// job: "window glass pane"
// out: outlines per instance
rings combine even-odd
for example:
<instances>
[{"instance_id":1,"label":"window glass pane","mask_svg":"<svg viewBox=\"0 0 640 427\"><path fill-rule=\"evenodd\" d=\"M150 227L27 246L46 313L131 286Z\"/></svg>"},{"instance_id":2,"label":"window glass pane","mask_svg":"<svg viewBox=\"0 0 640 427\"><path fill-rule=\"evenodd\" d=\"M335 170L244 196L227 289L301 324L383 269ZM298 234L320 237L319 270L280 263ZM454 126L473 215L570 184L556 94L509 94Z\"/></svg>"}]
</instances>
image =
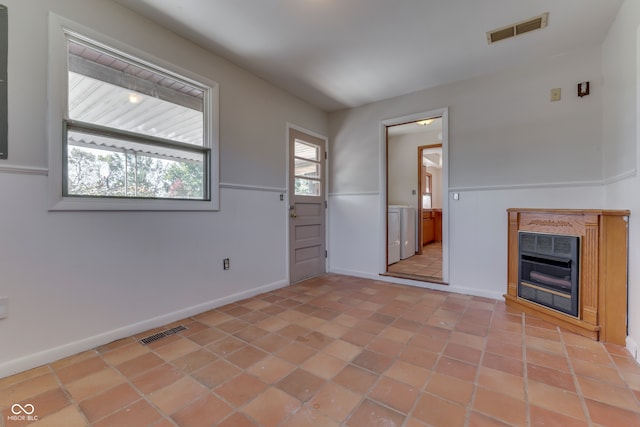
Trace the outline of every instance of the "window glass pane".
<instances>
[{"instance_id":1,"label":"window glass pane","mask_svg":"<svg viewBox=\"0 0 640 427\"><path fill-rule=\"evenodd\" d=\"M321 190L320 181L309 179L295 177L295 195L317 196L321 196Z\"/></svg>"},{"instance_id":2,"label":"window glass pane","mask_svg":"<svg viewBox=\"0 0 640 427\"><path fill-rule=\"evenodd\" d=\"M299 159L295 158L295 176L301 177L314 178L320 178L320 164L318 163Z\"/></svg>"},{"instance_id":3,"label":"window glass pane","mask_svg":"<svg viewBox=\"0 0 640 427\"><path fill-rule=\"evenodd\" d=\"M69 131L67 142L67 182L66 195L117 197L185 199L205 199L204 174L205 154L201 153L124 141L114 138L100 137L76 131Z\"/></svg>"},{"instance_id":4,"label":"window glass pane","mask_svg":"<svg viewBox=\"0 0 640 427\"><path fill-rule=\"evenodd\" d=\"M314 161L319 162L320 160L320 151L318 146L306 143L297 139L295 142L295 157Z\"/></svg>"},{"instance_id":5,"label":"window glass pane","mask_svg":"<svg viewBox=\"0 0 640 427\"><path fill-rule=\"evenodd\" d=\"M92 47L70 40L68 44L69 61L68 114L70 119L161 138L203 146L204 142L204 90L196 87L178 79Z\"/></svg>"},{"instance_id":6,"label":"window glass pane","mask_svg":"<svg viewBox=\"0 0 640 427\"><path fill-rule=\"evenodd\" d=\"M121 197L126 197L126 184L125 155L121 153L89 148L69 146L68 155L68 195L102 196Z\"/></svg>"}]
</instances>

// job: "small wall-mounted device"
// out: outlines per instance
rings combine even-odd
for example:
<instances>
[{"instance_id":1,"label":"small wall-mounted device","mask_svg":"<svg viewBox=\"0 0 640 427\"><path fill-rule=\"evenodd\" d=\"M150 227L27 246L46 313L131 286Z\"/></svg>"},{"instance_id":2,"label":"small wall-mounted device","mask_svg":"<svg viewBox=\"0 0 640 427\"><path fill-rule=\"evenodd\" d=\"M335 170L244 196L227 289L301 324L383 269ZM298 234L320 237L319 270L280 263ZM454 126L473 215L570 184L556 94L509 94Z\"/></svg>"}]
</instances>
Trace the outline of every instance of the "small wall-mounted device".
<instances>
[{"instance_id":1,"label":"small wall-mounted device","mask_svg":"<svg viewBox=\"0 0 640 427\"><path fill-rule=\"evenodd\" d=\"M0 296L0 319L4 319L4 318L8 317L8 297L4 296Z\"/></svg>"},{"instance_id":2,"label":"small wall-mounted device","mask_svg":"<svg viewBox=\"0 0 640 427\"><path fill-rule=\"evenodd\" d=\"M7 72L8 50L8 14L6 6L0 4L0 159L8 159L8 100Z\"/></svg>"},{"instance_id":3,"label":"small wall-mounted device","mask_svg":"<svg viewBox=\"0 0 640 427\"><path fill-rule=\"evenodd\" d=\"M577 92L579 97L583 97L589 95L590 88L590 84L589 81L584 82L578 83L577 88Z\"/></svg>"}]
</instances>

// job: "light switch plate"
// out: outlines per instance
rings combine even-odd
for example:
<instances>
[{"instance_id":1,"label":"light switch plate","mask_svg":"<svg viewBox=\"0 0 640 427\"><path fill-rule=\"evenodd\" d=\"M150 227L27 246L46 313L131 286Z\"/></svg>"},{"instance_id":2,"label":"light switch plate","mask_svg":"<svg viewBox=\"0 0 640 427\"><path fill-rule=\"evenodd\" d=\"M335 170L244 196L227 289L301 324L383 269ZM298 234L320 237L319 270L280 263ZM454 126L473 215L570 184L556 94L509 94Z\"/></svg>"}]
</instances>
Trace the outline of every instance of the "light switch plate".
<instances>
[{"instance_id":1,"label":"light switch plate","mask_svg":"<svg viewBox=\"0 0 640 427\"><path fill-rule=\"evenodd\" d=\"M2 319L8 317L8 297L0 297L0 319Z\"/></svg>"},{"instance_id":2,"label":"light switch plate","mask_svg":"<svg viewBox=\"0 0 640 427\"><path fill-rule=\"evenodd\" d=\"M550 100L553 102L562 100L561 99L561 89L559 88L552 88L550 92Z\"/></svg>"}]
</instances>

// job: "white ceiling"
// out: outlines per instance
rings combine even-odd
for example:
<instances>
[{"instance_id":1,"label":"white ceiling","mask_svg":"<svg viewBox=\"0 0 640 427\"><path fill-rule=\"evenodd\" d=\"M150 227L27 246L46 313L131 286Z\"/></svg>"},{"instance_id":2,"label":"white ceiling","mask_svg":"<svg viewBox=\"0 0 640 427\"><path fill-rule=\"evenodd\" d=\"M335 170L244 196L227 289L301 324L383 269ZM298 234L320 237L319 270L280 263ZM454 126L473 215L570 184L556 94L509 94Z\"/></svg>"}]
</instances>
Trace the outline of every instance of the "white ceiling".
<instances>
[{"instance_id":1,"label":"white ceiling","mask_svg":"<svg viewBox=\"0 0 640 427\"><path fill-rule=\"evenodd\" d=\"M282 88L327 111L356 106L492 72L602 42L623 0L257 0L115 0ZM489 45L486 39L486 32L534 17L545 12L550 12L547 28Z\"/></svg>"}]
</instances>

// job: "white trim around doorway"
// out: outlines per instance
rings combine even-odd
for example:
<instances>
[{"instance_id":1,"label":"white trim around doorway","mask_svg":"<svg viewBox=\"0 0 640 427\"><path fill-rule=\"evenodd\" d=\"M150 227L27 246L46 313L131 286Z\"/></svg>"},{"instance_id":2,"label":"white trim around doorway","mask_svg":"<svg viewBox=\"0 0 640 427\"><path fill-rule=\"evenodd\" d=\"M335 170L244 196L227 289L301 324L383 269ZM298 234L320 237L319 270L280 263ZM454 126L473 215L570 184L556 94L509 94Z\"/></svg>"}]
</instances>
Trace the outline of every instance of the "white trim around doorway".
<instances>
[{"instance_id":1,"label":"white trim around doorway","mask_svg":"<svg viewBox=\"0 0 640 427\"><path fill-rule=\"evenodd\" d=\"M442 117L442 149L443 161L442 184L443 195L442 202L442 226L443 240L442 244L443 254L443 282L448 284L450 279L449 268L449 157L448 108L441 108L422 112L381 120L379 126L380 163L379 167L380 209L381 218L385 218L381 223L378 231L380 240L379 265L379 272L383 275L387 270L386 260L387 254L387 223L386 219L387 205L387 127L412 122L433 117Z\"/></svg>"}]
</instances>

